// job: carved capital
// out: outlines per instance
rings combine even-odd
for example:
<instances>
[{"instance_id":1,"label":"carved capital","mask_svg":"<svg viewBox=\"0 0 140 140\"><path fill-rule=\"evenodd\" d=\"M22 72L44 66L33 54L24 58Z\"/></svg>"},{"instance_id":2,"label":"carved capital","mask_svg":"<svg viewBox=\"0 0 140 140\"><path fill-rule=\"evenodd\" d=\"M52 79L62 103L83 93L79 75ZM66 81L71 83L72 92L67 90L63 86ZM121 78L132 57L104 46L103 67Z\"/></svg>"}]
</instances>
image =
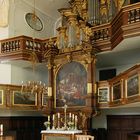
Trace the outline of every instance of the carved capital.
<instances>
[{"instance_id":1,"label":"carved capital","mask_svg":"<svg viewBox=\"0 0 140 140\"><path fill-rule=\"evenodd\" d=\"M71 62L72 60L72 55L70 54L66 56L68 62Z\"/></svg>"},{"instance_id":2,"label":"carved capital","mask_svg":"<svg viewBox=\"0 0 140 140\"><path fill-rule=\"evenodd\" d=\"M47 67L49 70L52 69L53 65L52 66L49 62L49 64L47 64Z\"/></svg>"}]
</instances>

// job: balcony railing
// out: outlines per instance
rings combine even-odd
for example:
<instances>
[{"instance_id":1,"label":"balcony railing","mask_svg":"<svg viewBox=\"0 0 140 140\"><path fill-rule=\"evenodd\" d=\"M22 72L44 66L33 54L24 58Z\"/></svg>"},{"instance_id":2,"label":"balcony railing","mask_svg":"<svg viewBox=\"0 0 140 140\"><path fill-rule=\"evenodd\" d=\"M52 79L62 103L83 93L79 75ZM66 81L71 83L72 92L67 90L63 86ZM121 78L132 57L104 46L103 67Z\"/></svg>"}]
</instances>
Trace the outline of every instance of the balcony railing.
<instances>
[{"instance_id":1,"label":"balcony railing","mask_svg":"<svg viewBox=\"0 0 140 140\"><path fill-rule=\"evenodd\" d=\"M128 103L140 102L140 93L139 89L140 71L140 65L136 65L134 66L120 74L113 78L107 81L100 81L98 84L98 94L99 100L101 97L99 96L102 96L102 98L106 98L104 97L105 95L107 99L108 97L108 101L104 102L99 102L99 106L102 107L114 106L123 105L130 104ZM109 90L106 90L106 95L105 92L103 94L100 93L101 90L99 89L104 89L104 92L106 88L107 89Z\"/></svg>"},{"instance_id":2,"label":"balcony railing","mask_svg":"<svg viewBox=\"0 0 140 140\"><path fill-rule=\"evenodd\" d=\"M99 49L103 51L108 50L110 50L117 46L123 39L124 38L128 37L132 37L134 32L136 37L137 36L139 35L139 31L140 25L139 26L140 18L140 3L135 3L137 4L134 4L123 7L112 21L111 23L99 25L99 26L92 27L92 29L93 33L91 38L92 42L94 42Z\"/></svg>"},{"instance_id":3,"label":"balcony railing","mask_svg":"<svg viewBox=\"0 0 140 140\"><path fill-rule=\"evenodd\" d=\"M140 29L140 23L139 25L140 19L140 3L135 3L137 4L130 5L123 7L112 21L111 23L105 24L100 25L92 27L92 34L90 38L91 43L96 45L96 49L97 48L102 51L111 50L119 44L123 39L127 37L138 36L140 35L139 31ZM18 36L20 37L8 38L10 39L1 40L1 46L0 57L3 58L12 56L12 57L16 57L16 53L20 54L22 55L18 58L21 59L23 58L23 54L22 53L28 52L32 52L34 51L40 58L40 60L44 58L43 57L42 54L51 46L56 46L56 38L47 39L43 40L39 39L34 39L30 37L24 36ZM60 48L60 53L63 52Z\"/></svg>"}]
</instances>

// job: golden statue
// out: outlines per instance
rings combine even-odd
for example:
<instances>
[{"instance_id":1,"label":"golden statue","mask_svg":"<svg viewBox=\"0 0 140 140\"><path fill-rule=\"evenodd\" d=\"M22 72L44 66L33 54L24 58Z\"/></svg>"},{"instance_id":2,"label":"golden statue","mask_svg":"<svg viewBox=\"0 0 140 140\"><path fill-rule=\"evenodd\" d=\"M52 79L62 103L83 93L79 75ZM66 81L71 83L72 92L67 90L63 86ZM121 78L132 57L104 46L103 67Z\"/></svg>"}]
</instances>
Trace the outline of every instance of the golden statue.
<instances>
[{"instance_id":1,"label":"golden statue","mask_svg":"<svg viewBox=\"0 0 140 140\"><path fill-rule=\"evenodd\" d=\"M125 0L114 0L115 6L117 7L118 11L122 8L123 5Z\"/></svg>"},{"instance_id":2,"label":"golden statue","mask_svg":"<svg viewBox=\"0 0 140 140\"><path fill-rule=\"evenodd\" d=\"M110 6L110 0L101 0L100 3L100 14L103 21L107 21L108 13Z\"/></svg>"},{"instance_id":3,"label":"golden statue","mask_svg":"<svg viewBox=\"0 0 140 140\"><path fill-rule=\"evenodd\" d=\"M109 11L110 4L110 0L101 0L100 3L100 11L101 15L104 15L102 14L107 15L108 9Z\"/></svg>"}]
</instances>

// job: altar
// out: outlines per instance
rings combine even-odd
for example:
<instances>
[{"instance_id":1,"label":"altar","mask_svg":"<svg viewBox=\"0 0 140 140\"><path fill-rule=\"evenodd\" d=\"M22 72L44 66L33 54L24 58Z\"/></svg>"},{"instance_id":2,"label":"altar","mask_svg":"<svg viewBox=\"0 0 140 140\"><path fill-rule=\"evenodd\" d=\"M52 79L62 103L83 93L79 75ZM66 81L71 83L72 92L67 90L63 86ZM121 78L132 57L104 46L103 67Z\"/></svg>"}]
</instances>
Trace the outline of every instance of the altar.
<instances>
[{"instance_id":1,"label":"altar","mask_svg":"<svg viewBox=\"0 0 140 140\"><path fill-rule=\"evenodd\" d=\"M60 140L75 140L75 135L78 134L82 134L82 130L42 130L41 133L41 140L57 140L55 139Z\"/></svg>"}]
</instances>

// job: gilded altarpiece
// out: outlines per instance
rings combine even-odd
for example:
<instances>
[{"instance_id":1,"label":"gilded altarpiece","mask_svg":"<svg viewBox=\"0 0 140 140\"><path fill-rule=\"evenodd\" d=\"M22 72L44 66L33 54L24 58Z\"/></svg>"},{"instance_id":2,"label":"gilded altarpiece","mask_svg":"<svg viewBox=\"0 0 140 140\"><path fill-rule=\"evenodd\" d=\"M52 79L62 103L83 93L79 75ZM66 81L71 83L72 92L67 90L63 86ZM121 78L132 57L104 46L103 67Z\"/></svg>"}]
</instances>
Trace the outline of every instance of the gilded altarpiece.
<instances>
[{"instance_id":1,"label":"gilded altarpiece","mask_svg":"<svg viewBox=\"0 0 140 140\"><path fill-rule=\"evenodd\" d=\"M69 107L67 109L68 113L71 112L77 115L78 115L79 121L79 125L80 129L87 130L90 128L91 121L92 115L96 113L94 109L96 105L96 102L94 102L94 88L95 78L94 80L95 74L95 56L90 53L85 54L85 52L81 50L80 49L78 53L76 51L72 51L73 53L72 55L62 54L55 56L55 58L52 64L53 64L52 69L51 69L53 73L50 73L52 77L50 78L52 81L52 89L53 93L52 94L52 98L53 100L50 99L54 105L53 107L52 105L53 112L55 113L59 112L63 114L63 109L65 104ZM81 123L82 120L82 125Z\"/></svg>"}]
</instances>

